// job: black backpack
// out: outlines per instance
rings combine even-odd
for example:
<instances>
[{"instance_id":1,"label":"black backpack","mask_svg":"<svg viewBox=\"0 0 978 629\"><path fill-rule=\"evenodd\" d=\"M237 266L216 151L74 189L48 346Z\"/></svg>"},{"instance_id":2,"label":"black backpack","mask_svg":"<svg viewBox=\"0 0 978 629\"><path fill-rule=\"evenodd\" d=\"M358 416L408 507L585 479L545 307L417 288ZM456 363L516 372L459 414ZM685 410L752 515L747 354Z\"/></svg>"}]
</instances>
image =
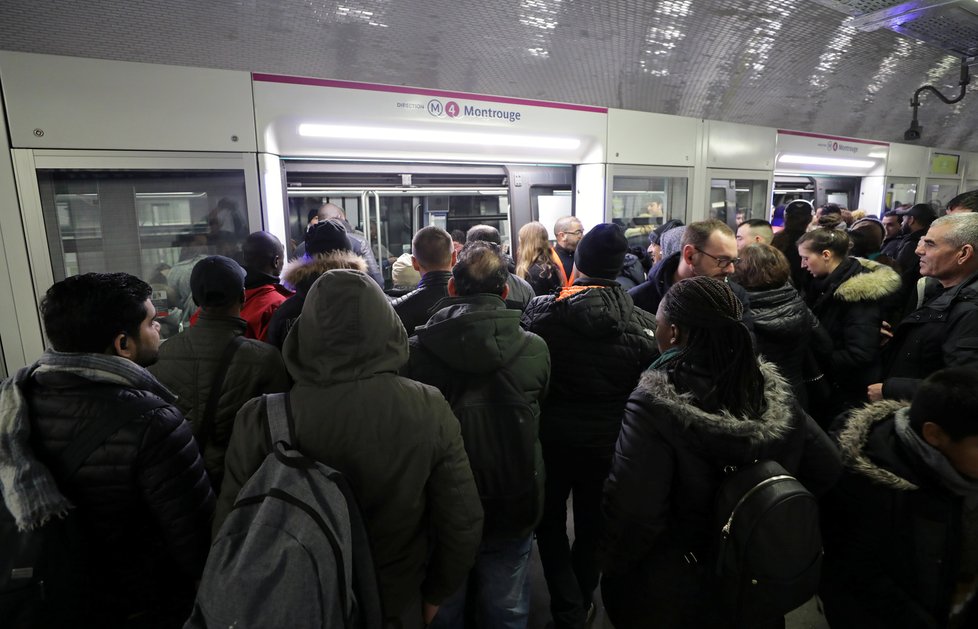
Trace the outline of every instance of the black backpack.
<instances>
[{"instance_id":1,"label":"black backpack","mask_svg":"<svg viewBox=\"0 0 978 629\"><path fill-rule=\"evenodd\" d=\"M728 474L718 492L715 524L718 535L716 574L723 605L732 621L739 626L749 626L773 620L804 604L817 592L823 553L817 502L814 496L777 462L767 460L725 470Z\"/></svg>"},{"instance_id":2,"label":"black backpack","mask_svg":"<svg viewBox=\"0 0 978 629\"><path fill-rule=\"evenodd\" d=\"M62 627L85 622L79 617L87 604L84 593L91 578L87 573L86 535L75 509L70 510L65 518L52 518L38 529L19 531L11 513L0 499L0 596L0 615L4 627L11 629ZM51 471L60 484L72 477L90 455L110 436L135 417L168 405L163 399L154 396L136 398L124 403L123 407L100 423L93 421L68 444ZM110 386L91 390L91 394L114 400L120 387Z\"/></svg>"},{"instance_id":3,"label":"black backpack","mask_svg":"<svg viewBox=\"0 0 978 629\"><path fill-rule=\"evenodd\" d=\"M528 535L538 522L543 502L537 488L536 452L540 422L508 367L503 367L494 372L483 374L454 374L450 383L443 392L460 424L463 439L484 511L483 535L487 538L514 538ZM527 347L532 337L527 335L517 355Z\"/></svg>"}]
</instances>

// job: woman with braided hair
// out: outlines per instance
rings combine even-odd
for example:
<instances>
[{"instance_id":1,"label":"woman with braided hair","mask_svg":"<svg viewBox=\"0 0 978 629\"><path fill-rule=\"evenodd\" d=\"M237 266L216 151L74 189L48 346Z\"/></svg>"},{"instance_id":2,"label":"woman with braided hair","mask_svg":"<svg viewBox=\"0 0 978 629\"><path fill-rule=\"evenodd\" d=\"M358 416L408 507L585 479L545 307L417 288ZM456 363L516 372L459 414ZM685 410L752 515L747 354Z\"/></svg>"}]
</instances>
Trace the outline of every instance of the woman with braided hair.
<instances>
[{"instance_id":1,"label":"woman with braided hair","mask_svg":"<svg viewBox=\"0 0 978 629\"><path fill-rule=\"evenodd\" d=\"M741 466L760 459L775 460L818 496L833 484L841 471L839 455L824 432L800 409L789 386L773 365L754 356L750 334L742 321L742 304L725 283L709 277L696 277L676 283L665 295L657 313L656 338L661 354L642 377L627 404L610 474L605 484L602 512L606 526L599 551L603 568L602 595L609 618L618 629L634 627L729 627L711 577L715 561L713 520L716 495L727 466Z\"/></svg>"}]
</instances>

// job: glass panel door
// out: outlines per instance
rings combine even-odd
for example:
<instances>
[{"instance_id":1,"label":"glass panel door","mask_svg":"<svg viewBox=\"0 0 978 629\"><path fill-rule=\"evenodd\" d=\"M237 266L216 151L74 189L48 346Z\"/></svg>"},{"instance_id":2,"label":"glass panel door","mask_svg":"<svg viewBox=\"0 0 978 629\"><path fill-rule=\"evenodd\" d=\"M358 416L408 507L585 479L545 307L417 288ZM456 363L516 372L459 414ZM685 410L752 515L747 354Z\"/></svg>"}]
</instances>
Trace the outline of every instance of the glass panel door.
<instances>
[{"instance_id":1,"label":"glass panel door","mask_svg":"<svg viewBox=\"0 0 978 629\"><path fill-rule=\"evenodd\" d=\"M747 220L755 218L766 219L768 212L768 180L764 179L730 178L721 178L711 177L709 217L720 220L734 227Z\"/></svg>"},{"instance_id":2,"label":"glass panel door","mask_svg":"<svg viewBox=\"0 0 978 629\"><path fill-rule=\"evenodd\" d=\"M895 204L899 203L903 205L913 205L916 201L916 197L918 182L917 178L898 178L895 177L886 179L884 202L884 210L889 210L893 208Z\"/></svg>"},{"instance_id":3,"label":"glass panel door","mask_svg":"<svg viewBox=\"0 0 978 629\"><path fill-rule=\"evenodd\" d=\"M948 202L958 194L959 184L957 180L943 180L927 179L925 186L925 195L926 201L932 205L939 215L944 213Z\"/></svg>"},{"instance_id":4,"label":"glass panel door","mask_svg":"<svg viewBox=\"0 0 978 629\"><path fill-rule=\"evenodd\" d=\"M685 221L687 213L689 169L662 169L631 167L610 167L608 206L610 210L611 222L623 226L630 246L641 246L644 250L649 244L648 235L658 226L674 218Z\"/></svg>"},{"instance_id":5,"label":"glass panel door","mask_svg":"<svg viewBox=\"0 0 978 629\"><path fill-rule=\"evenodd\" d=\"M87 170L39 168L36 173L44 224L54 279L58 281L72 275L91 272L129 272L148 282L154 289L153 298L161 324L161 333L164 338L177 333L194 308L189 289L190 270L197 261L208 255L219 254L240 260L240 244L252 229L247 212L245 176L241 170L159 171L127 170Z\"/></svg>"}]
</instances>

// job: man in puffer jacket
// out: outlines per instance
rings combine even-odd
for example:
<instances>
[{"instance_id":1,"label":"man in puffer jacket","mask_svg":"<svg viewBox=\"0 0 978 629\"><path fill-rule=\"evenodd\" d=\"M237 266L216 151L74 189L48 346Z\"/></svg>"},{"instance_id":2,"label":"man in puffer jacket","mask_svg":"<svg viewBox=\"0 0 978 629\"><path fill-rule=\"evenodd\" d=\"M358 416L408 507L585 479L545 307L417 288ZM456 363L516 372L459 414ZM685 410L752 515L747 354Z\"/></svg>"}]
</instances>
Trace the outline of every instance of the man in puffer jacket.
<instances>
[{"instance_id":1,"label":"man in puffer jacket","mask_svg":"<svg viewBox=\"0 0 978 629\"><path fill-rule=\"evenodd\" d=\"M80 582L66 584L67 589L56 596L50 588L39 625L71 627L181 627L194 600L194 579L199 579L209 547L209 525L215 502L190 426L173 404L175 397L144 368L156 360L160 339L149 285L126 273L102 274L91 273L68 278L51 286L41 304L44 326L53 348L0 387L0 476L4 501L21 530L37 527L49 518L63 517L73 505L82 537L70 547L73 562L81 569ZM98 423L107 422L122 415L131 418L94 450L70 478L59 477L60 460L71 439Z\"/></svg>"},{"instance_id":2,"label":"man in puffer jacket","mask_svg":"<svg viewBox=\"0 0 978 629\"><path fill-rule=\"evenodd\" d=\"M296 445L303 453L340 471L349 481L363 514L377 569L384 617L406 629L418 629L433 618L440 603L459 588L472 564L481 539L482 509L456 418L438 389L396 375L408 358L408 342L404 328L381 289L366 273L348 270L330 270L317 279L307 294L302 313L286 338L282 356L295 383L289 395ZM226 472L213 527L218 530L232 507L236 495L270 452L263 401L259 398L247 403L238 414L226 458Z\"/></svg>"},{"instance_id":3,"label":"man in puffer jacket","mask_svg":"<svg viewBox=\"0 0 978 629\"><path fill-rule=\"evenodd\" d=\"M599 224L584 236L575 252L576 282L558 293L534 298L523 315L523 327L543 337L549 347L552 364L551 386L541 414L541 439L547 475L544 514L537 531L538 544L551 598L551 612L557 629L583 627L593 607L591 598L599 579L595 555L599 527L602 484L606 478L621 424L624 406L641 373L658 354L654 337L655 321L652 315L635 307L627 292L615 281L627 250L627 240L619 225ZM566 528L566 501L573 492L575 541L572 549L568 544Z\"/></svg>"},{"instance_id":4,"label":"man in puffer jacket","mask_svg":"<svg viewBox=\"0 0 978 629\"><path fill-rule=\"evenodd\" d=\"M267 342L281 349L288 333L301 313L306 296L313 283L324 273L329 270L342 268L367 272L367 261L352 250L350 242L343 226L332 218L318 222L309 228L304 242L306 246L304 255L291 261L284 267L281 275L283 284L295 293L284 302L273 314L268 327Z\"/></svg>"},{"instance_id":5,"label":"man in puffer jacket","mask_svg":"<svg viewBox=\"0 0 978 629\"><path fill-rule=\"evenodd\" d=\"M508 273L505 257L488 243L477 241L463 247L448 285L450 297L438 302L436 314L411 337L411 357L400 373L439 388L457 411L459 399L468 408L477 406L493 410L466 416L459 412L466 448L476 469L480 491L484 496L485 522L483 538L475 569L470 576L480 594L467 600L465 585L442 607L431 627L448 629L463 625L467 606L485 627L526 627L529 611L529 562L533 531L542 513L544 489L544 466L538 437L540 405L547 388L550 370L549 354L544 340L521 329L519 312L505 308ZM513 386L504 389L500 379L506 377Z\"/></svg>"},{"instance_id":6,"label":"man in puffer jacket","mask_svg":"<svg viewBox=\"0 0 978 629\"><path fill-rule=\"evenodd\" d=\"M176 403L192 427L215 492L219 492L224 468L224 454L231 434L235 416L243 404L257 395L286 391L290 383L280 352L265 342L242 338L247 324L239 317L244 298L244 270L234 260L221 256L211 256L202 260L194 267L190 281L194 301L201 309L196 325L161 344L158 362L149 371L179 396ZM212 418L205 417L218 370L225 370ZM224 352L230 351L230 343L239 343L228 361Z\"/></svg>"}]
</instances>

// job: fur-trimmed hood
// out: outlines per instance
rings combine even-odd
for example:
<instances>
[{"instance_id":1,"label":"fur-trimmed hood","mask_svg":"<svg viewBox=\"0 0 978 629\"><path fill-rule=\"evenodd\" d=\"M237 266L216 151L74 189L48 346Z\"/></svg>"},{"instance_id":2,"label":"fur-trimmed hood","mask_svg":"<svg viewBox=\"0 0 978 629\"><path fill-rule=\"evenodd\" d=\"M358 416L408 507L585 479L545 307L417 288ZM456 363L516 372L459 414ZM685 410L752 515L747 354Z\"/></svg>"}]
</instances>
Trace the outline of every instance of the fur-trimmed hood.
<instances>
[{"instance_id":1,"label":"fur-trimmed hood","mask_svg":"<svg viewBox=\"0 0 978 629\"><path fill-rule=\"evenodd\" d=\"M892 421L897 413L909 408L909 403L905 401L884 400L863 407L852 412L838 439L844 466L877 483L897 490L908 491L919 489L917 485L874 463L869 454L871 432L878 423L888 420Z\"/></svg>"},{"instance_id":2,"label":"fur-trimmed hood","mask_svg":"<svg viewBox=\"0 0 978 629\"><path fill-rule=\"evenodd\" d=\"M760 359L760 368L764 381L764 394L766 408L758 419L736 416L724 409L717 412L707 411L696 405L693 393L681 393L669 379L669 372L665 370L649 370L642 375L637 390L646 394L654 404L664 407L681 425L683 429L692 429L706 437L720 437L715 442L719 444L727 444L734 448L745 443L754 447L779 441L792 429L795 407L791 388L772 363Z\"/></svg>"},{"instance_id":3,"label":"fur-trimmed hood","mask_svg":"<svg viewBox=\"0 0 978 629\"><path fill-rule=\"evenodd\" d=\"M835 298L845 302L876 301L897 293L901 288L901 278L891 267L877 262L862 258L851 258L860 264L863 272L858 272L842 282L834 293Z\"/></svg>"},{"instance_id":4,"label":"fur-trimmed hood","mask_svg":"<svg viewBox=\"0 0 978 629\"><path fill-rule=\"evenodd\" d=\"M314 281L327 271L337 269L348 269L367 272L367 264L364 258L349 250L340 250L322 254L317 254L313 257L303 256L295 259L286 264L280 275L281 283L291 290L304 293L308 291Z\"/></svg>"}]
</instances>

